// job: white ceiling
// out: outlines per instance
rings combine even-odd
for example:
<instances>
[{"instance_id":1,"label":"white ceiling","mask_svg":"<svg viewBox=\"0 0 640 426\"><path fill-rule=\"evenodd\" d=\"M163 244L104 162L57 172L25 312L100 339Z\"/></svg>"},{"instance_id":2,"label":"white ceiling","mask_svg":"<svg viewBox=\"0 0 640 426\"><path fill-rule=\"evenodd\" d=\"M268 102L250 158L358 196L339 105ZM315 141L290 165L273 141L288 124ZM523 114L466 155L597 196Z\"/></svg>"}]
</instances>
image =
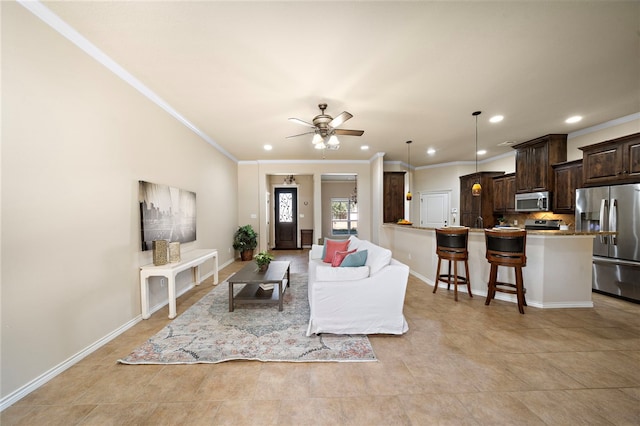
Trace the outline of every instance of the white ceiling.
<instances>
[{"instance_id":1,"label":"white ceiling","mask_svg":"<svg viewBox=\"0 0 640 426\"><path fill-rule=\"evenodd\" d=\"M411 164L417 166L474 159L475 123L471 113L479 109L479 145L492 157L513 150L499 144L505 141L521 142L550 133L568 133L640 112L640 2L599 1L407 2L389 1L363 2L262 1L254 2L138 2L43 2L51 10L160 97L237 160L299 160L322 159L323 153L312 148L310 136L285 139L306 129L286 119L293 116L310 122L319 112L317 103L328 102L327 114L335 116L346 109L355 116L340 128L365 130L363 137L341 136L341 150L325 152L326 160L369 160L376 152L386 152L385 161L407 161L407 140L412 140ZM577 114L585 117L577 124L564 124L565 118ZM492 124L487 121L495 113L506 116L502 123ZM436 148L435 156L425 155L428 148ZM272 152L263 150L264 143L274 146ZM369 151L359 149L365 143Z\"/></svg>"}]
</instances>

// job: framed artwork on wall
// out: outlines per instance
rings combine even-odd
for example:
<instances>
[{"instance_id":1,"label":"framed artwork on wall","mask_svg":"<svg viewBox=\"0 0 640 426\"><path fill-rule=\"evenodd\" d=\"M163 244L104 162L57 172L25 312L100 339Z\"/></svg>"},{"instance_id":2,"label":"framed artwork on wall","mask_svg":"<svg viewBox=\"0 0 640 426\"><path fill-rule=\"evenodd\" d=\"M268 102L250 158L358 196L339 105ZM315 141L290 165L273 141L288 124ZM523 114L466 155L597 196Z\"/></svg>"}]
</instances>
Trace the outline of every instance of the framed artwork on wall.
<instances>
[{"instance_id":1,"label":"framed artwork on wall","mask_svg":"<svg viewBox=\"0 0 640 426\"><path fill-rule=\"evenodd\" d=\"M196 240L196 193L189 191L165 185L152 183L144 181L139 181L139 198L141 225L142 251L153 250L153 240L164 240L183 243Z\"/></svg>"}]
</instances>

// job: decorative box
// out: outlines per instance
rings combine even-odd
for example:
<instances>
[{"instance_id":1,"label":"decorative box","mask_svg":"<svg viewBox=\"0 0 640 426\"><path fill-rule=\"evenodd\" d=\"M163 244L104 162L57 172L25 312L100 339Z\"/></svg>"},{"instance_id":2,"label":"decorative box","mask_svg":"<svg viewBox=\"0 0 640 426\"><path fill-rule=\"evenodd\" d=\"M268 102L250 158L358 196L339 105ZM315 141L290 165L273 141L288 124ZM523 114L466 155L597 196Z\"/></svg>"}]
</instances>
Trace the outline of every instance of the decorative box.
<instances>
[{"instance_id":1,"label":"decorative box","mask_svg":"<svg viewBox=\"0 0 640 426\"><path fill-rule=\"evenodd\" d=\"M168 263L168 242L165 240L153 240L153 261L154 265L164 265Z\"/></svg>"},{"instance_id":2,"label":"decorative box","mask_svg":"<svg viewBox=\"0 0 640 426\"><path fill-rule=\"evenodd\" d=\"M181 260L180 251L180 242L173 242L169 243L169 262L172 263L178 262Z\"/></svg>"}]
</instances>

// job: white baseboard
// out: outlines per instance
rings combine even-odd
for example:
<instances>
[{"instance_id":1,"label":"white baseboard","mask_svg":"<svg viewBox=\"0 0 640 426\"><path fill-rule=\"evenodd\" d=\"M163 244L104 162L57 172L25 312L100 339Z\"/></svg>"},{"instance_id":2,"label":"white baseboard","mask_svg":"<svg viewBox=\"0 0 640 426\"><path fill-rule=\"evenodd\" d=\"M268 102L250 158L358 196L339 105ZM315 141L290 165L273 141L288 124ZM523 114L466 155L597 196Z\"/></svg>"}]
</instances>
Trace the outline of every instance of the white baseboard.
<instances>
[{"instance_id":1,"label":"white baseboard","mask_svg":"<svg viewBox=\"0 0 640 426\"><path fill-rule=\"evenodd\" d=\"M142 320L142 316L139 315L110 333L82 350L58 365L39 376L33 380L0 400L0 412L48 382L52 379L77 363L101 347L129 329Z\"/></svg>"},{"instance_id":2,"label":"white baseboard","mask_svg":"<svg viewBox=\"0 0 640 426\"><path fill-rule=\"evenodd\" d=\"M45 384L52 379L77 363L123 333L131 328L142 320L142 316L140 314L95 342L64 361L8 395L0 399L0 413L18 401ZM153 313L167 305L168 305L168 299L151 308L150 312ZM192 283L175 296L179 297L194 287L196 283ZM213 271L201 276L200 278L201 282L215 274ZM219 266L218 271L234 262L234 258Z\"/></svg>"},{"instance_id":3,"label":"white baseboard","mask_svg":"<svg viewBox=\"0 0 640 426\"><path fill-rule=\"evenodd\" d=\"M551 302L543 303L527 300L527 305L531 307L546 309L571 308L594 308L593 302L575 301L577 302ZM517 298L515 295L511 295L497 292L494 299L510 302L516 304L517 304ZM422 275L413 271L409 273L432 287L434 285L434 281L429 279ZM487 297L487 290L480 291L472 289L472 293L474 296ZM445 288L447 287L446 283L439 283L438 288Z\"/></svg>"},{"instance_id":4,"label":"white baseboard","mask_svg":"<svg viewBox=\"0 0 640 426\"><path fill-rule=\"evenodd\" d=\"M434 284L432 280L430 280L421 274L418 273L410 270L410 274L424 282L429 285L433 286Z\"/></svg>"}]
</instances>

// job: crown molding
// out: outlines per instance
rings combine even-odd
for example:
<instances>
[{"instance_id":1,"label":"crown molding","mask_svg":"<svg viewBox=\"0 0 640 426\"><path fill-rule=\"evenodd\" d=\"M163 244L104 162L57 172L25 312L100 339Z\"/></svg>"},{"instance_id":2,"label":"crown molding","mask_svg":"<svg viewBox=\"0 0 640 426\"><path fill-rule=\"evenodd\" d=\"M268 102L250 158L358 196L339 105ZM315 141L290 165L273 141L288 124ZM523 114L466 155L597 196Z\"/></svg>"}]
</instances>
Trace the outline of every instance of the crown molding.
<instances>
[{"instance_id":1,"label":"crown molding","mask_svg":"<svg viewBox=\"0 0 640 426\"><path fill-rule=\"evenodd\" d=\"M368 160L304 160L300 159L296 160L276 160L241 160L237 161L238 165L242 165L279 164L370 164L378 158L384 157L385 153L379 152L372 157Z\"/></svg>"},{"instance_id":2,"label":"crown molding","mask_svg":"<svg viewBox=\"0 0 640 426\"><path fill-rule=\"evenodd\" d=\"M262 160L240 161L237 163L242 164L306 164L370 164L370 160L279 160Z\"/></svg>"},{"instance_id":3,"label":"crown molding","mask_svg":"<svg viewBox=\"0 0 640 426\"><path fill-rule=\"evenodd\" d=\"M368 160L371 162L372 162L379 158L384 157L386 153L384 152L377 152Z\"/></svg>"},{"instance_id":4,"label":"crown molding","mask_svg":"<svg viewBox=\"0 0 640 426\"><path fill-rule=\"evenodd\" d=\"M412 170L417 170L418 168L419 167L408 165L410 164L403 162L405 161L397 160L393 160L389 161L384 161L383 164L386 165L392 165L397 166L395 165Z\"/></svg>"},{"instance_id":5,"label":"crown molding","mask_svg":"<svg viewBox=\"0 0 640 426\"><path fill-rule=\"evenodd\" d=\"M17 0L17 2L60 34L66 38L87 54L113 73L138 91L149 100L154 103L177 120L202 139L211 145L231 160L237 163L237 159L181 114L159 96L111 58L40 2L36 0Z\"/></svg>"},{"instance_id":6,"label":"crown molding","mask_svg":"<svg viewBox=\"0 0 640 426\"><path fill-rule=\"evenodd\" d=\"M446 167L461 166L475 165L475 161L456 161L454 162L440 163L431 165L419 166L411 166L411 169L415 171ZM509 152L482 160L478 160L478 164L483 164L487 163L504 158L515 156L515 151ZM396 165L400 165L409 169L409 165L407 163L400 161L388 161L383 164Z\"/></svg>"},{"instance_id":7,"label":"crown molding","mask_svg":"<svg viewBox=\"0 0 640 426\"><path fill-rule=\"evenodd\" d=\"M574 138L608 128L616 126L632 121L636 120L640 120L640 112L632 114L626 116L615 119L596 125L575 131L568 134L567 139L571 139Z\"/></svg>"}]
</instances>

